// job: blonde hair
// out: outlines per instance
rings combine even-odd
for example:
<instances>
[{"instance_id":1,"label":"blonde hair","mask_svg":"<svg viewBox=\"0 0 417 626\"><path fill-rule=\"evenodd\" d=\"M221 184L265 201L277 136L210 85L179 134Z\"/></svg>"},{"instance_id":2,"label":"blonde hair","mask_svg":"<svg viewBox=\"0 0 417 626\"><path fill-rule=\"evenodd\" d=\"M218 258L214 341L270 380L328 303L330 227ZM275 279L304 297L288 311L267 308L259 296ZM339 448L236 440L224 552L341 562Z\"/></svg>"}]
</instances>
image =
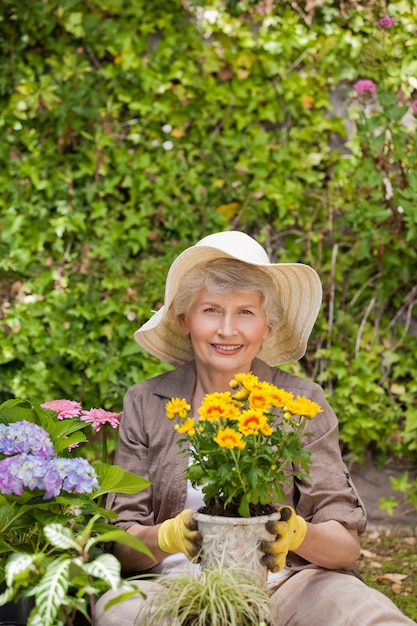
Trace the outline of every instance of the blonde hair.
<instances>
[{"instance_id":1,"label":"blonde hair","mask_svg":"<svg viewBox=\"0 0 417 626\"><path fill-rule=\"evenodd\" d=\"M196 266L184 276L177 293L172 303L175 319L186 315L190 309L198 293L204 288L211 293L219 295L226 295L232 293L255 293L259 294L262 306L272 332L276 329L282 318L282 308L278 298L277 288L271 276L259 267L238 260L227 258L220 258Z\"/></svg>"}]
</instances>

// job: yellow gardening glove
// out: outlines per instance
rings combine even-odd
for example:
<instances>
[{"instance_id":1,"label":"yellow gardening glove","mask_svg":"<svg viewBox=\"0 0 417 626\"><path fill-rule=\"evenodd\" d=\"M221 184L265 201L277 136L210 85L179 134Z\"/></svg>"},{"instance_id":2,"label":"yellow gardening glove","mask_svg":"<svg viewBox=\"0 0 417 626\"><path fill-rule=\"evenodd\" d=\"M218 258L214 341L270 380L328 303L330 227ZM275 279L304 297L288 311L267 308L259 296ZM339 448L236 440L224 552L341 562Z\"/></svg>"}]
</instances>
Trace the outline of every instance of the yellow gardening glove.
<instances>
[{"instance_id":1,"label":"yellow gardening glove","mask_svg":"<svg viewBox=\"0 0 417 626\"><path fill-rule=\"evenodd\" d=\"M270 520L266 524L267 531L276 536L275 540L270 542L266 541L262 542L260 548L264 553L261 562L272 572L277 572L284 568L288 551L295 550L300 546L304 539L307 531L307 525L304 519L296 514L293 508L285 506L279 509L281 516L280 521L274 521Z\"/></svg>"},{"instance_id":2,"label":"yellow gardening glove","mask_svg":"<svg viewBox=\"0 0 417 626\"><path fill-rule=\"evenodd\" d=\"M191 509L186 509L174 518L164 521L161 525L158 532L158 547L164 552L171 554L183 552L190 561L197 556L201 549L202 538L199 532L197 523L193 518Z\"/></svg>"}]
</instances>

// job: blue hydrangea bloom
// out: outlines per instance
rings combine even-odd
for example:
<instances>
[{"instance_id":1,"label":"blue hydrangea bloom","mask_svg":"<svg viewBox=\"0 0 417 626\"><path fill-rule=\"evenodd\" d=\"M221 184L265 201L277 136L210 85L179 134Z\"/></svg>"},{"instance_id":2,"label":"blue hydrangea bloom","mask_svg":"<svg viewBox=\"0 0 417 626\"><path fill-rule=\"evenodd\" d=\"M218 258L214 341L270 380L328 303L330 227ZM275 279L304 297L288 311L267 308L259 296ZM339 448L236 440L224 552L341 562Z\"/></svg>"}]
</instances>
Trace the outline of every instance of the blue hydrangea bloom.
<instances>
[{"instance_id":1,"label":"blue hydrangea bloom","mask_svg":"<svg viewBox=\"0 0 417 626\"><path fill-rule=\"evenodd\" d=\"M31 490L39 489L43 491L45 500L58 496L63 491L77 493L91 493L94 489L99 487L97 476L94 469L87 460L80 458L57 458L51 457L46 459L38 456L23 453L11 456L0 461L0 493L22 495L24 488Z\"/></svg>"},{"instance_id":2,"label":"blue hydrangea bloom","mask_svg":"<svg viewBox=\"0 0 417 626\"><path fill-rule=\"evenodd\" d=\"M56 454L51 440L48 433L44 429L37 425L23 419L22 421L6 425L0 423L0 453L9 456L20 453L37 455L35 456L46 459Z\"/></svg>"},{"instance_id":3,"label":"blue hydrangea bloom","mask_svg":"<svg viewBox=\"0 0 417 626\"><path fill-rule=\"evenodd\" d=\"M58 458L54 460L54 467L62 479L62 487L65 491L79 493L90 493L99 487L97 476L94 469L86 459L80 458Z\"/></svg>"}]
</instances>

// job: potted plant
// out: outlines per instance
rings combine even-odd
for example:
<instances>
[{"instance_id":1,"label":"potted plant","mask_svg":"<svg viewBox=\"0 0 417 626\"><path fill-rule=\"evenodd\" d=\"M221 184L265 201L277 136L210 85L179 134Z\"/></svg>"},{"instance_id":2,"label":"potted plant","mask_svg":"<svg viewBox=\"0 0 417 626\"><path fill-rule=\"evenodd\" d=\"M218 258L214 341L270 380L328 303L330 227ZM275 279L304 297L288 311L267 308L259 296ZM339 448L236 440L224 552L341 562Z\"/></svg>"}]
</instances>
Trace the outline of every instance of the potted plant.
<instances>
[{"instance_id":1,"label":"potted plant","mask_svg":"<svg viewBox=\"0 0 417 626\"><path fill-rule=\"evenodd\" d=\"M305 431L305 424L321 411L321 406L302 396L294 398L292 394L269 383L260 381L254 374L236 374L230 384L231 392L206 394L199 409L200 419L188 416L191 408L185 399L173 398L166 404L167 417L175 421L175 428L182 436L178 443L191 457L185 475L193 485L202 487L205 506L194 514L203 537L202 567L219 562L223 554L233 555L236 560L242 559L244 550L249 560L248 570L261 580L266 581L267 571L259 562L257 545L261 539L271 539L265 530L266 516L277 515L276 506L286 498L283 485L293 479L286 474L286 465L292 465L298 478L309 479L310 452L302 445L302 437L309 436ZM213 529L213 524L221 524L223 528L219 530Z\"/></svg>"},{"instance_id":2,"label":"potted plant","mask_svg":"<svg viewBox=\"0 0 417 626\"><path fill-rule=\"evenodd\" d=\"M37 403L19 400L9 400L0 406L0 591L0 610L20 600L29 599L30 612L23 621L30 626L73 626L82 615L85 623L94 623L94 600L96 595L107 589L125 587L128 594L139 592L122 579L119 562L114 556L101 548L109 542L121 542L149 554L147 546L124 531L107 524L115 515L101 506L102 497L110 491L132 493L147 488L149 481L102 461L91 463L81 455L80 444L88 442L86 430L97 432L107 424L115 427L120 415L97 409L84 412L79 404L71 401L58 401L53 410Z\"/></svg>"},{"instance_id":3,"label":"potted plant","mask_svg":"<svg viewBox=\"0 0 417 626\"><path fill-rule=\"evenodd\" d=\"M169 624L173 626L223 626L227 624L231 626L251 626L255 623L259 626L266 626L273 623L268 593L263 587L255 584L246 577L242 564L236 563L226 567L223 561L206 568L197 576L192 576L186 573L158 578L158 582L164 587L163 591L150 601L147 610L146 622L147 626L159 626Z\"/></svg>"}]
</instances>

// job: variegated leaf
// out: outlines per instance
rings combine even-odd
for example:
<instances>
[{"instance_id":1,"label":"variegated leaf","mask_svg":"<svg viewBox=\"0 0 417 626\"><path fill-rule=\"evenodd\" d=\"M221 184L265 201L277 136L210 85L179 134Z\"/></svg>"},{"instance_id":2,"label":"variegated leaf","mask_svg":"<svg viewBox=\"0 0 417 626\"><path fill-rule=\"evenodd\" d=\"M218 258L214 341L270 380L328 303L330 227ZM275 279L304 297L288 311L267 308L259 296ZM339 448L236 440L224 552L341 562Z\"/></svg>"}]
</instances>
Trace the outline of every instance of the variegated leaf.
<instances>
[{"instance_id":1,"label":"variegated leaf","mask_svg":"<svg viewBox=\"0 0 417 626\"><path fill-rule=\"evenodd\" d=\"M43 626L55 626L57 614L63 599L67 593L69 585L69 573L71 562L69 558L53 561L37 586L36 597L36 604L39 615L43 618Z\"/></svg>"},{"instance_id":2,"label":"variegated leaf","mask_svg":"<svg viewBox=\"0 0 417 626\"><path fill-rule=\"evenodd\" d=\"M49 524L45 526L44 531L45 535L50 543L56 547L65 550L71 549L78 550L78 545L71 530L63 526L62 524L55 523L53 524Z\"/></svg>"},{"instance_id":3,"label":"variegated leaf","mask_svg":"<svg viewBox=\"0 0 417 626\"><path fill-rule=\"evenodd\" d=\"M36 561L39 561L39 555L33 554L17 553L11 557L7 563L5 569L5 576L6 584L10 586L12 585L14 580L23 572L31 568L32 564Z\"/></svg>"},{"instance_id":4,"label":"variegated leaf","mask_svg":"<svg viewBox=\"0 0 417 626\"><path fill-rule=\"evenodd\" d=\"M0 594L0 606L4 605L12 599L13 595L14 592L12 588L8 587L9 588L6 588L4 592Z\"/></svg>"},{"instance_id":5,"label":"variegated leaf","mask_svg":"<svg viewBox=\"0 0 417 626\"><path fill-rule=\"evenodd\" d=\"M82 569L89 574L106 582L112 589L116 589L120 587L122 583L120 562L112 554L102 554L93 561L82 565Z\"/></svg>"}]
</instances>

